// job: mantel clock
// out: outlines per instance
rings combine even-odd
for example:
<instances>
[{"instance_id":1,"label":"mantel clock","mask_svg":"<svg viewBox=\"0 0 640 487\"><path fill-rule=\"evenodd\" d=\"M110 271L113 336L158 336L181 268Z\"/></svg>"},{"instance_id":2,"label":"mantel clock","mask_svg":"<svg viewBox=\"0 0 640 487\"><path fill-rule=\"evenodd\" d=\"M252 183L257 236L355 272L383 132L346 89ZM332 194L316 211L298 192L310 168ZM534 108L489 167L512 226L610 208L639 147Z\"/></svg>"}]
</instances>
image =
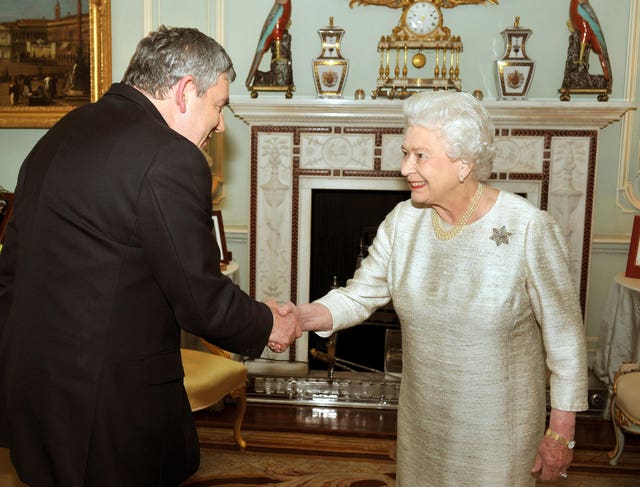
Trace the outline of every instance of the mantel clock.
<instances>
[{"instance_id":1,"label":"mantel clock","mask_svg":"<svg viewBox=\"0 0 640 487\"><path fill-rule=\"evenodd\" d=\"M450 29L444 25L442 9L455 7L459 5L492 3L497 4L499 0L350 0L350 7L357 5L377 5L402 10L397 26L393 29L390 35L382 35L376 49L380 54L379 75L377 81L377 88L371 92L372 99L382 95L391 98L405 98L418 91L429 89L450 89L461 90L460 66L460 54L463 46L460 36L452 35ZM432 68L433 77L420 75L419 70L415 76L409 74L409 69L416 70ZM428 59L432 59L429 67Z\"/></svg>"}]
</instances>

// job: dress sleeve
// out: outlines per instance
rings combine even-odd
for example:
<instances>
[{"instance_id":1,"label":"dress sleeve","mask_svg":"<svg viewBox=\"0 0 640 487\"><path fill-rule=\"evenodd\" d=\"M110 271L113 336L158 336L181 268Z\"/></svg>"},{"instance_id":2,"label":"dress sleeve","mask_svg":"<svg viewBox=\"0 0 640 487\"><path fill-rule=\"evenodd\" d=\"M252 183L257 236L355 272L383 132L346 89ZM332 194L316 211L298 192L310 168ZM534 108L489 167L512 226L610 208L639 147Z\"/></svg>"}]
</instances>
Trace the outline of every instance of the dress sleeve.
<instances>
[{"instance_id":1,"label":"dress sleeve","mask_svg":"<svg viewBox=\"0 0 640 487\"><path fill-rule=\"evenodd\" d=\"M201 336L229 351L253 357L259 355L265 347L272 328L273 318L271 310L264 304L253 300L220 271L220 254L212 231L210 189L210 173L204 157L189 142L174 141L159 150L142 186L138 201L139 231L141 242L159 286L172 306L180 326L191 333Z\"/></svg>"},{"instance_id":2,"label":"dress sleeve","mask_svg":"<svg viewBox=\"0 0 640 487\"><path fill-rule=\"evenodd\" d=\"M568 248L560 228L546 211L540 211L535 213L527 228L525 245L527 274L527 289L534 313L541 328L546 354L546 361L550 374L550 399L552 408L570 411L579 411L588 409L588 378L584 329L579 300L571 270Z\"/></svg>"},{"instance_id":3,"label":"dress sleeve","mask_svg":"<svg viewBox=\"0 0 640 487\"><path fill-rule=\"evenodd\" d=\"M362 260L360 267L356 270L352 279L348 280L345 287L333 290L323 297L315 301L329 308L333 319L333 331L316 332L319 336L327 337L336 331L362 323L378 308L388 303L391 299L388 281L389 269L393 239L398 212L398 206L385 219L378 228L376 235L368 250L368 256Z\"/></svg>"}]
</instances>

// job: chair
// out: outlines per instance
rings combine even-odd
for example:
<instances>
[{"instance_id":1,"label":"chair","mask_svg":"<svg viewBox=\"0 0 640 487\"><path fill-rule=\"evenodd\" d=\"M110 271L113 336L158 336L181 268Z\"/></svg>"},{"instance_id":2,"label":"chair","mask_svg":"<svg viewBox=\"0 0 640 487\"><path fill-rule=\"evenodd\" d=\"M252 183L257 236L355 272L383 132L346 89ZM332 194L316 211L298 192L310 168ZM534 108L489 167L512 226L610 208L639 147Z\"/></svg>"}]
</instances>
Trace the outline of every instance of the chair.
<instances>
[{"instance_id":1,"label":"chair","mask_svg":"<svg viewBox=\"0 0 640 487\"><path fill-rule=\"evenodd\" d=\"M231 354L201 339L201 342L210 352L181 348L182 361L185 374L184 384L192 411L198 411L215 405L228 395L236 401L236 413L234 427L234 437L240 448L246 448L246 443L241 435L241 427L246 409L247 400L246 393L248 370L245 365L232 359Z\"/></svg>"},{"instance_id":2,"label":"chair","mask_svg":"<svg viewBox=\"0 0 640 487\"><path fill-rule=\"evenodd\" d=\"M616 440L616 445L614 449L609 452L610 464L616 465L624 447L625 436L625 432L637 434L640 434L640 364L636 363L628 362L621 364L614 377L613 392L610 399L611 411L611 417L614 429Z\"/></svg>"},{"instance_id":3,"label":"chair","mask_svg":"<svg viewBox=\"0 0 640 487\"><path fill-rule=\"evenodd\" d=\"M10 456L9 449L5 448L0 448L0 486L5 487L26 487L28 486L20 481L11 461Z\"/></svg>"}]
</instances>

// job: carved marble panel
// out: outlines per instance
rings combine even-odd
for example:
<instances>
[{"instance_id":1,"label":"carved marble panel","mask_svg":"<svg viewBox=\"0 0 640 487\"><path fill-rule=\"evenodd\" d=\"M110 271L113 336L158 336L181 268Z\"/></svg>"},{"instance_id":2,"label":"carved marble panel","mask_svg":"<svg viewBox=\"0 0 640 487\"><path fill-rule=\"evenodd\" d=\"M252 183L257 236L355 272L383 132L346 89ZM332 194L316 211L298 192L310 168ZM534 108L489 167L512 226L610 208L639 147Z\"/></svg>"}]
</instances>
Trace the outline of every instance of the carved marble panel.
<instances>
[{"instance_id":1,"label":"carved marble panel","mask_svg":"<svg viewBox=\"0 0 640 487\"><path fill-rule=\"evenodd\" d=\"M582 263L577 249L582 249L585 233L585 212L587 196L590 150L592 146L592 139L588 137L553 137L551 144L551 157L553 161L550 171L549 211L561 227L569 246L572 250L571 257L575 275L579 276Z\"/></svg>"},{"instance_id":2,"label":"carved marble panel","mask_svg":"<svg viewBox=\"0 0 640 487\"><path fill-rule=\"evenodd\" d=\"M293 133L258 133L257 162L257 199L254 237L259 243L255 249L257 262L255 280L256 295L260 300L273 299L283 301L289 300L291 284L290 275L292 247L291 231L293 215L291 197L293 185L292 159L293 151Z\"/></svg>"},{"instance_id":3,"label":"carved marble panel","mask_svg":"<svg viewBox=\"0 0 640 487\"><path fill-rule=\"evenodd\" d=\"M381 169L384 171L399 171L402 161L402 152L401 148L403 140L403 134L382 134L382 146Z\"/></svg>"},{"instance_id":4,"label":"carved marble panel","mask_svg":"<svg viewBox=\"0 0 640 487\"><path fill-rule=\"evenodd\" d=\"M375 140L373 134L316 134L302 133L300 137L300 149L301 153L300 164L300 169L327 169L374 170L374 152Z\"/></svg>"},{"instance_id":5,"label":"carved marble panel","mask_svg":"<svg viewBox=\"0 0 640 487\"><path fill-rule=\"evenodd\" d=\"M542 173L542 168L544 145L544 136L538 136L536 137L498 137L495 139L496 147L496 156L494 160L493 169L494 172Z\"/></svg>"}]
</instances>

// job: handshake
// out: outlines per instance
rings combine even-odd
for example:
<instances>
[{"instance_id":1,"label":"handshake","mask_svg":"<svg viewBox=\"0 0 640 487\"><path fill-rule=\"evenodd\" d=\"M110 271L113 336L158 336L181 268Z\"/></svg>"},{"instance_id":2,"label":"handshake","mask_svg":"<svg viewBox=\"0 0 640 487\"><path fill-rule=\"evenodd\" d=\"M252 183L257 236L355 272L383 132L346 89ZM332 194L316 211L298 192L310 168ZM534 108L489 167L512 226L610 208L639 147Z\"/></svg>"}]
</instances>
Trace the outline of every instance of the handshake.
<instances>
[{"instance_id":1,"label":"handshake","mask_svg":"<svg viewBox=\"0 0 640 487\"><path fill-rule=\"evenodd\" d=\"M301 337L303 331L327 331L332 329L333 323L332 315L328 308L318 303L303 304L297 306L290 302L284 303L279 303L272 300L265 302L272 311L274 320L273 327L268 342L269 349L277 353L283 353L296 339Z\"/></svg>"}]
</instances>

